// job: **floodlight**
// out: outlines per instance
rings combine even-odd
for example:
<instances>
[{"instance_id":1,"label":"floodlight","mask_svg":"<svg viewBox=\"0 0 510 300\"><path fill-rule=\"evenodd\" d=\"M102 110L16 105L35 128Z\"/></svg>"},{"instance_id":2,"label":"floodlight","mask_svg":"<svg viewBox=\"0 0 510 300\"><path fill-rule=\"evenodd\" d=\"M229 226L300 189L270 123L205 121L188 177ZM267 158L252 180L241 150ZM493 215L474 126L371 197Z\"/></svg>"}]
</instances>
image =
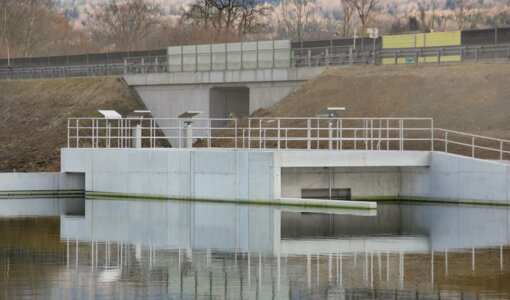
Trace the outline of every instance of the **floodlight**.
<instances>
[{"instance_id":1,"label":"floodlight","mask_svg":"<svg viewBox=\"0 0 510 300\"><path fill-rule=\"evenodd\" d=\"M99 113L103 115L105 119L122 119L122 117L119 113L114 110L98 110Z\"/></svg>"}]
</instances>

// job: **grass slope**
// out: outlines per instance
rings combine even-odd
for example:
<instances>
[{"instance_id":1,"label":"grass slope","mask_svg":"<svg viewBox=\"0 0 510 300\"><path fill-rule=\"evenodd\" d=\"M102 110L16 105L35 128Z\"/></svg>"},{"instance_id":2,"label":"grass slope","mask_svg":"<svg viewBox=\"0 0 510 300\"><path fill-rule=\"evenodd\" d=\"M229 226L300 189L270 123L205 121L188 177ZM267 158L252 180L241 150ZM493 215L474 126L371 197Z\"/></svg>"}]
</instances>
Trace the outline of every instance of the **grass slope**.
<instances>
[{"instance_id":1,"label":"grass slope","mask_svg":"<svg viewBox=\"0 0 510 300\"><path fill-rule=\"evenodd\" d=\"M330 68L272 107L255 112L254 116L315 116L317 112L329 106L343 106L347 108L340 116L351 117L434 117L436 127L510 139L510 64L454 64L448 65L395 66L344 67Z\"/></svg>"},{"instance_id":2,"label":"grass slope","mask_svg":"<svg viewBox=\"0 0 510 300\"><path fill-rule=\"evenodd\" d=\"M124 114L142 107L128 87L117 78L91 77L93 78L79 78L60 80L6 81L0 81L0 172L23 171L58 171L60 163L60 148L67 145L67 118L71 117L98 116L97 109L114 109Z\"/></svg>"}]
</instances>

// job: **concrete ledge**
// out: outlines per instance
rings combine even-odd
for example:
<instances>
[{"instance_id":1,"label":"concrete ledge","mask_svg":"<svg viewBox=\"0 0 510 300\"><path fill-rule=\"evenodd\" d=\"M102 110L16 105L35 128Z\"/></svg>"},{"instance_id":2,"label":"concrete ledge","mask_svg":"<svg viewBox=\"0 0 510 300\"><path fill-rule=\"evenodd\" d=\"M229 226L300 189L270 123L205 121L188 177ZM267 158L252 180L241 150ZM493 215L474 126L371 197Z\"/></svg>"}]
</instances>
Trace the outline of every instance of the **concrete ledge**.
<instances>
[{"instance_id":1,"label":"concrete ledge","mask_svg":"<svg viewBox=\"0 0 510 300\"><path fill-rule=\"evenodd\" d=\"M305 206L328 207L337 208L360 209L377 209L377 203L375 202L354 201L342 200L329 200L313 199L291 198L281 198L279 200L281 204L296 206Z\"/></svg>"},{"instance_id":2,"label":"concrete ledge","mask_svg":"<svg viewBox=\"0 0 510 300\"><path fill-rule=\"evenodd\" d=\"M281 159L281 167L425 167L429 166L430 160L430 151L368 151L363 150L347 151L349 150L339 151L335 150L331 151L315 151L299 150L297 151L280 151Z\"/></svg>"},{"instance_id":3,"label":"concrete ledge","mask_svg":"<svg viewBox=\"0 0 510 300\"><path fill-rule=\"evenodd\" d=\"M129 86L154 85L168 85L176 84L180 85L187 84L200 84L235 83L290 81L306 81L321 74L325 69L325 67L313 67L309 68L283 68L265 69L243 70L211 71L184 72L140 74L124 75L124 79Z\"/></svg>"},{"instance_id":4,"label":"concrete ledge","mask_svg":"<svg viewBox=\"0 0 510 300\"><path fill-rule=\"evenodd\" d=\"M54 173L42 173L0 173L0 196L21 196L25 195L32 196L46 196L65 195L83 193L85 186L84 174Z\"/></svg>"},{"instance_id":5,"label":"concrete ledge","mask_svg":"<svg viewBox=\"0 0 510 300\"><path fill-rule=\"evenodd\" d=\"M128 199L147 200L156 200L165 201L170 200L217 203L231 203L255 205L268 205L293 207L310 208L334 208L360 210L373 210L377 209L377 202L346 201L337 200L333 201L327 200L307 199L284 198L273 200L260 200L256 199L244 200L217 199L211 198L196 198L190 199L174 198L162 196L135 194L100 192L91 192L89 191L84 193L87 199L115 199L124 200Z\"/></svg>"}]
</instances>

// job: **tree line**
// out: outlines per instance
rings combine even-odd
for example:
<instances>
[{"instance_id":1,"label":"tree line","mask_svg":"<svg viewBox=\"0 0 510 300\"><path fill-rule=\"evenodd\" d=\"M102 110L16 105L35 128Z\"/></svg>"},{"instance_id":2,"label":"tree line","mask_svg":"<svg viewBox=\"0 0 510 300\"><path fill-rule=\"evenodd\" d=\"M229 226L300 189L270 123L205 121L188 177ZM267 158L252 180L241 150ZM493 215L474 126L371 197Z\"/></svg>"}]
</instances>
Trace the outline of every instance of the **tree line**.
<instances>
[{"instance_id":1,"label":"tree line","mask_svg":"<svg viewBox=\"0 0 510 300\"><path fill-rule=\"evenodd\" d=\"M149 0L109 0L88 12L85 22L78 27L53 0L0 0L0 57L25 57L111 51L129 51L164 48L173 45L191 44L279 38L288 38L294 41L317 38L359 37L366 36L368 27L378 27L383 34L440 31L458 29L505 26L510 26L510 0L492 0L490 5L479 0L313 0L282 0L271 4L263 0L194 0L181 8L177 15L169 16L165 8ZM325 9L327 3L331 8Z\"/></svg>"}]
</instances>

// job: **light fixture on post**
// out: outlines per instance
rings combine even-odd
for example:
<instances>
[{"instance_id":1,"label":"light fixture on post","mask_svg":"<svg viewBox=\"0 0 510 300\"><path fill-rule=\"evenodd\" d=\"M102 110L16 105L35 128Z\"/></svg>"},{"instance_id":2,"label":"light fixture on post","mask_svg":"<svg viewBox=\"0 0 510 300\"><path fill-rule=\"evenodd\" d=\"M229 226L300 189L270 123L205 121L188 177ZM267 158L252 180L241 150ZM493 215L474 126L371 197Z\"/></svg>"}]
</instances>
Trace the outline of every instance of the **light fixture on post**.
<instances>
[{"instance_id":1,"label":"light fixture on post","mask_svg":"<svg viewBox=\"0 0 510 300\"><path fill-rule=\"evenodd\" d=\"M337 118L338 116L338 112L343 111L347 110L346 109L345 107L328 107L318 113L317 112L317 117L324 117L329 119L328 122L328 150L332 150L333 146L332 139L332 118Z\"/></svg>"},{"instance_id":2,"label":"light fixture on post","mask_svg":"<svg viewBox=\"0 0 510 300\"><path fill-rule=\"evenodd\" d=\"M143 124L142 124L145 117L151 117L151 111L149 110L135 110L127 116L128 120L127 119L128 125L127 123L128 128L131 128L131 123L133 120L136 125L132 130L132 131L131 135L134 141L134 143L132 143L131 147L136 148L142 148L142 132ZM149 120L149 122L153 122L153 120ZM153 126L149 126L150 129Z\"/></svg>"},{"instance_id":3,"label":"light fixture on post","mask_svg":"<svg viewBox=\"0 0 510 300\"><path fill-rule=\"evenodd\" d=\"M106 120L106 148L110 148L111 125L111 120L121 120L122 118L121 114L120 114L114 110L98 110L98 111ZM99 128L97 128L96 131L97 136L99 135L98 132ZM97 139L96 140L98 143Z\"/></svg>"},{"instance_id":4,"label":"light fixture on post","mask_svg":"<svg viewBox=\"0 0 510 300\"><path fill-rule=\"evenodd\" d=\"M184 136L185 140L185 144L184 147L187 148L192 148L192 126L193 122L192 118L199 114L200 114L204 113L201 111L187 111L178 116L178 118L183 122L185 126L183 126L185 132ZM181 136L179 133L179 146L180 148L182 144L181 141ZM209 127L208 130L212 130Z\"/></svg>"}]
</instances>

